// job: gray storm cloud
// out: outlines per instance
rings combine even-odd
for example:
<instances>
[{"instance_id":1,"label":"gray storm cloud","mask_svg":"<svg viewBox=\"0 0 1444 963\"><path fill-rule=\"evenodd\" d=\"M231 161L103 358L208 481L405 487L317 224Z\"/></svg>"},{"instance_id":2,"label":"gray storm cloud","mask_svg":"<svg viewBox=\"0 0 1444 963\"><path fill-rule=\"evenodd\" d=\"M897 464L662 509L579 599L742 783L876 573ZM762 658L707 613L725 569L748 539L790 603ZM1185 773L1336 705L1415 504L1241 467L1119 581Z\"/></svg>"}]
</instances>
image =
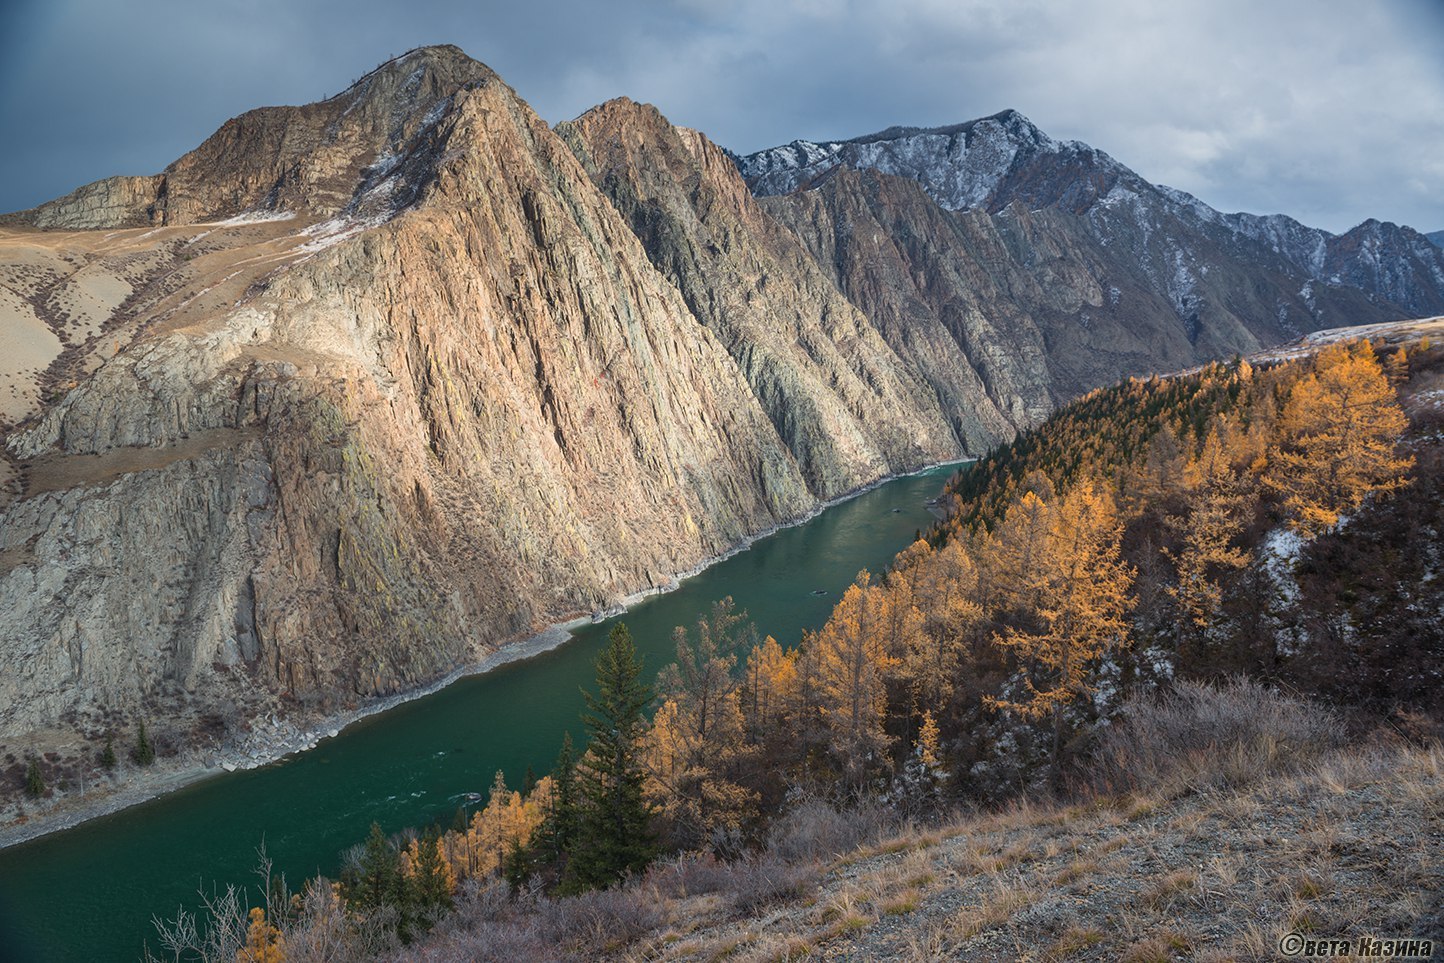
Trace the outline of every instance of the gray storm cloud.
<instances>
[{"instance_id":1,"label":"gray storm cloud","mask_svg":"<svg viewBox=\"0 0 1444 963\"><path fill-rule=\"evenodd\" d=\"M848 2L534 0L530 3L349 0L345 2L104 2L11 0L0 16L0 210L22 209L108 174L156 172L236 113L265 104L306 102L335 93L376 63L411 46L451 41L492 66L550 121L559 121L619 94L654 103L675 122L698 128L732 149L745 152L791 140L855 136L895 124L939 125L1016 107L1055 137L1085 140L1155 181L1189 190L1219 209L1285 213L1338 232L1372 216L1428 230L1444 228L1444 6L1433 0L1160 3L1142 0L1079 3L852 0Z\"/></svg>"}]
</instances>

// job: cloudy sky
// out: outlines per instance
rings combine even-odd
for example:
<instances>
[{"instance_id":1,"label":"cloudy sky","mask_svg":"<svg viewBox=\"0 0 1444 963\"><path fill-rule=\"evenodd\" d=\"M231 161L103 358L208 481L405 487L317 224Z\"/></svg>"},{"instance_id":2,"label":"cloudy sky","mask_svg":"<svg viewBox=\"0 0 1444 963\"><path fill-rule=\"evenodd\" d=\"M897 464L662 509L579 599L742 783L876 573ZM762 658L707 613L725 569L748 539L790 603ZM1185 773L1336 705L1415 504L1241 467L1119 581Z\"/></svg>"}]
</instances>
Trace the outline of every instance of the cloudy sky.
<instances>
[{"instance_id":1,"label":"cloudy sky","mask_svg":"<svg viewBox=\"0 0 1444 963\"><path fill-rule=\"evenodd\" d=\"M1372 215L1429 230L1444 229L1444 0L1251 0L1042 2L1038 0L429 0L0 0L0 211L27 207L103 175L157 172L232 116L254 106L313 101L337 92L378 62L413 46L451 41L494 68L550 122L566 119L619 94L654 103L675 122L702 129L722 145L744 152L788 141L856 136L895 124L942 125L1016 107L1054 137L1081 139L1108 152L1149 179L1189 190L1219 209L1285 213L1338 232Z\"/></svg>"}]
</instances>

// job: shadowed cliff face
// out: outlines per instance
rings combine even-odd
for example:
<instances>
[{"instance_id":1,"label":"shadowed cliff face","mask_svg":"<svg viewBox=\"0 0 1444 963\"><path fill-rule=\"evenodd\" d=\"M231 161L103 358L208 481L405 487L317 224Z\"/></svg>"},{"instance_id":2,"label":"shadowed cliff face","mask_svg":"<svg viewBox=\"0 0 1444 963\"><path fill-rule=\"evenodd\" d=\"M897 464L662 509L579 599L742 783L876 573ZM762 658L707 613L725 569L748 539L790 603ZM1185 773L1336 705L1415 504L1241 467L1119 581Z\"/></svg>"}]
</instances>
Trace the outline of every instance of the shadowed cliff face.
<instances>
[{"instance_id":1,"label":"shadowed cliff face","mask_svg":"<svg viewBox=\"0 0 1444 963\"><path fill-rule=\"evenodd\" d=\"M807 512L822 498L958 452L936 412L910 425L910 383L869 383L865 324L853 310L833 323L832 352L794 393L794 410L765 405L719 332L697 320L569 148L495 77L441 48L389 63L356 90L393 91L422 64L424 77L465 77L433 92L422 123L404 124L383 165L367 132L392 109L363 98L340 110L324 141L328 169L356 172L351 190L297 192L293 219L120 231L112 240L146 249L157 265L106 323L107 345L79 344L66 364L76 383L6 434L12 488L0 535L0 658L23 669L0 680L0 732L15 737L106 706L164 721L218 706L264 704L278 694L318 707L422 683L503 640L664 582L752 533ZM271 189L242 161L218 167L187 196L237 198L215 213L250 214L245 198L269 212ZM317 130L306 107L248 121L286 145ZM95 235L6 231L65 260ZM888 425L868 409L893 397Z\"/></svg>"},{"instance_id":2,"label":"shadowed cliff face","mask_svg":"<svg viewBox=\"0 0 1444 963\"><path fill-rule=\"evenodd\" d=\"M891 338L843 295L798 240L760 209L727 156L699 132L672 127L654 108L620 100L599 107L559 129L641 241L652 263L679 289L697 320L718 336L743 370L752 389L818 489L833 494L840 480L957 454L964 447L976 454L1016 427L992 403L954 344L919 360L907 337ZM960 384L953 396L939 396L938 383Z\"/></svg>"}]
</instances>

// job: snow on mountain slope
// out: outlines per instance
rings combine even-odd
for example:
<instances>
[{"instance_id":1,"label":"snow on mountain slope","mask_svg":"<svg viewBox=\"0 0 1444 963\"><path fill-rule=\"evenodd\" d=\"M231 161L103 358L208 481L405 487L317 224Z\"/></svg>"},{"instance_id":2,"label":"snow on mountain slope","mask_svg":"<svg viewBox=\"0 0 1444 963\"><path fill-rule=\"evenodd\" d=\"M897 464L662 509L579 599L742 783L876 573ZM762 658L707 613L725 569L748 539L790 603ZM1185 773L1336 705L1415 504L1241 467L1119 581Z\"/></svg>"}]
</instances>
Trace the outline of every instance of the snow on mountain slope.
<instances>
[{"instance_id":1,"label":"snow on mountain slope","mask_svg":"<svg viewBox=\"0 0 1444 963\"><path fill-rule=\"evenodd\" d=\"M1015 110L1007 110L989 117L941 128L894 127L865 137L818 143L802 140L735 159L753 192L763 197L822 187L840 168L869 169L915 181L946 212L981 211L996 217L1017 209L1060 212L1082 218L1097 245L1141 264L1157 291L1175 304L1182 321L1196 313L1193 292L1201 278L1228 260L1247 273L1257 267L1289 292L1266 307L1272 317L1245 319L1293 334L1318 327L1444 312L1444 251L1409 227L1369 220L1341 236L1306 226L1287 216L1219 212L1187 192L1152 184L1105 153L1081 142L1054 140Z\"/></svg>"}]
</instances>

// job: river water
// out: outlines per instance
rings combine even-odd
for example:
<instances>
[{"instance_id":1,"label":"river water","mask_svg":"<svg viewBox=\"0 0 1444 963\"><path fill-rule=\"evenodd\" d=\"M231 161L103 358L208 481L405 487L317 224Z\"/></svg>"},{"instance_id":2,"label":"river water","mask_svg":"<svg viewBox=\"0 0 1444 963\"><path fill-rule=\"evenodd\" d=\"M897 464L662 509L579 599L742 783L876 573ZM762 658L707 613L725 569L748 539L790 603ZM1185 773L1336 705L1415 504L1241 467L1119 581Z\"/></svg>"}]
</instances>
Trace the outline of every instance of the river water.
<instances>
[{"instance_id":1,"label":"river water","mask_svg":"<svg viewBox=\"0 0 1444 963\"><path fill-rule=\"evenodd\" d=\"M125 961L138 959L146 941L158 952L150 919L196 905L198 888L224 882L255 885L256 849L261 843L294 888L315 873L335 874L341 850L363 840L373 820L388 832L450 818L469 792L485 795L498 769L518 788L529 765L540 775L549 769L567 729L581 745L581 687L593 682L592 662L616 619L576 629L570 642L538 656L458 681L432 694L363 720L313 749L259 769L216 776L148 803L0 852L0 961ZM672 629L693 623L717 599L731 595L759 629L785 645L796 644L803 630L819 627L860 567L878 572L932 520L924 503L939 492L950 467L894 480L831 508L802 525L783 530L618 617L632 630L648 679L673 658Z\"/></svg>"}]
</instances>

